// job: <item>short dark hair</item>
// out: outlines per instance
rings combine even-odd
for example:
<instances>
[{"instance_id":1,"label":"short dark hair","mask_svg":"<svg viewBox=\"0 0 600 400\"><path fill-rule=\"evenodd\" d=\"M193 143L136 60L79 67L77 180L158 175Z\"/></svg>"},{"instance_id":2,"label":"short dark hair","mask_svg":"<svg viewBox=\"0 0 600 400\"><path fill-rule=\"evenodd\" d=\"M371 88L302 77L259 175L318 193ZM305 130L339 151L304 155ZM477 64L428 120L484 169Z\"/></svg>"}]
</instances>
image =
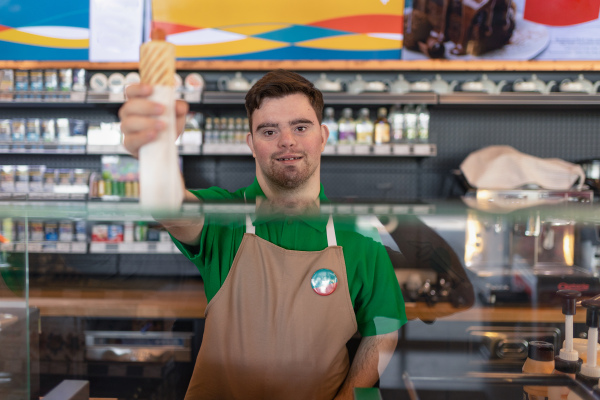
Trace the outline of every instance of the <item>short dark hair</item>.
<instances>
[{"instance_id":1,"label":"short dark hair","mask_svg":"<svg viewBox=\"0 0 600 400\"><path fill-rule=\"evenodd\" d=\"M295 72L281 69L277 69L266 74L252 86L252 87L247 93L245 99L245 105L250 126L250 130L252 133L252 115L255 110L260 108L262 103L265 98L280 98L292 94L301 93L307 96L309 101L317 116L319 124L322 122L324 105L322 93L308 80Z\"/></svg>"}]
</instances>

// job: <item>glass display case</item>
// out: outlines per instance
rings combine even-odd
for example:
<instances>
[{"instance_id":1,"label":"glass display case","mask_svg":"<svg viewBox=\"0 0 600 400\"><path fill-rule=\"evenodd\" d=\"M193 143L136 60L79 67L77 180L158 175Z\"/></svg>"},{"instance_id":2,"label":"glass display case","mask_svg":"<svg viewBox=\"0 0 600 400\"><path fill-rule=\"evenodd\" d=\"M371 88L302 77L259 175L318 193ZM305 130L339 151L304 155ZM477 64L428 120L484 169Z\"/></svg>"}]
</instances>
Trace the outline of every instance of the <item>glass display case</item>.
<instances>
[{"instance_id":1,"label":"glass display case","mask_svg":"<svg viewBox=\"0 0 600 400\"><path fill-rule=\"evenodd\" d=\"M581 398L597 398L590 381L561 376L521 373L534 341L552 344L553 355L559 355L565 339L572 334L572 347L587 364L596 364L586 346L587 337L591 337L588 301L600 293L598 278L600 212L590 191L555 193L524 191L517 193L475 193L458 200L405 203L344 201L321 205L320 214L332 213L335 221L351 221L356 231L384 244L403 294L408 322L400 328L398 344L374 391L358 391L355 398L426 399L465 397L480 399L520 398L532 387L565 387ZM142 212L136 203L92 201L28 201L16 199L0 203L1 238L0 269L0 399L38 399L70 380L87 381L91 398L148 399L183 399L202 340L207 301L198 269L178 250L157 220L188 221L202 214L224 219L241 218L256 211L253 204L185 204L181 211L172 215ZM573 329L568 329L559 291L572 290L581 294L574 304ZM361 337L356 334L347 345L351 360Z\"/></svg>"}]
</instances>

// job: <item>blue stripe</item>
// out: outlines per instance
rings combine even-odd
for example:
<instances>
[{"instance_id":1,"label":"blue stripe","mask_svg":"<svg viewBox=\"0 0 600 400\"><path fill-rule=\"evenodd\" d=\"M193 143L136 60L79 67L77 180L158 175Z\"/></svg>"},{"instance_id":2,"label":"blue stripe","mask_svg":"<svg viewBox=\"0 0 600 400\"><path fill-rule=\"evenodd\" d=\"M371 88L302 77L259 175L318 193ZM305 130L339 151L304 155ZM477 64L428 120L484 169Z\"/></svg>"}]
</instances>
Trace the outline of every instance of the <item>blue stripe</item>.
<instances>
[{"instance_id":1,"label":"blue stripe","mask_svg":"<svg viewBox=\"0 0 600 400\"><path fill-rule=\"evenodd\" d=\"M4 0L0 2L0 25L3 25L15 28L33 26L64 26L84 28L89 28L89 0L60 0L56 1L38 0Z\"/></svg>"},{"instance_id":2,"label":"blue stripe","mask_svg":"<svg viewBox=\"0 0 600 400\"><path fill-rule=\"evenodd\" d=\"M70 49L56 48L37 46L1 41L0 42L0 60L8 60L21 61L25 60L46 61L87 61L89 58L89 53L88 49Z\"/></svg>"}]
</instances>

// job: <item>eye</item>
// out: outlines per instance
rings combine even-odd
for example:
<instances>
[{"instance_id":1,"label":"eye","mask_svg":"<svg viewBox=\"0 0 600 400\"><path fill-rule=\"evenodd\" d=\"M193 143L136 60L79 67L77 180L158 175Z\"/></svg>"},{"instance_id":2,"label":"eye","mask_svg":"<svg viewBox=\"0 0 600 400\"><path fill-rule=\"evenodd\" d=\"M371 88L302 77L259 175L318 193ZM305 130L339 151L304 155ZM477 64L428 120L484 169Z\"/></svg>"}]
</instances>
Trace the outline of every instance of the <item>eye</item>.
<instances>
[{"instance_id":1,"label":"eye","mask_svg":"<svg viewBox=\"0 0 600 400\"><path fill-rule=\"evenodd\" d=\"M307 126L299 126L295 129L301 132L305 132L308 128Z\"/></svg>"},{"instance_id":2,"label":"eye","mask_svg":"<svg viewBox=\"0 0 600 400\"><path fill-rule=\"evenodd\" d=\"M265 130L267 131L263 131L263 135L269 137L269 136L273 136L275 133L275 131L271 130Z\"/></svg>"}]
</instances>

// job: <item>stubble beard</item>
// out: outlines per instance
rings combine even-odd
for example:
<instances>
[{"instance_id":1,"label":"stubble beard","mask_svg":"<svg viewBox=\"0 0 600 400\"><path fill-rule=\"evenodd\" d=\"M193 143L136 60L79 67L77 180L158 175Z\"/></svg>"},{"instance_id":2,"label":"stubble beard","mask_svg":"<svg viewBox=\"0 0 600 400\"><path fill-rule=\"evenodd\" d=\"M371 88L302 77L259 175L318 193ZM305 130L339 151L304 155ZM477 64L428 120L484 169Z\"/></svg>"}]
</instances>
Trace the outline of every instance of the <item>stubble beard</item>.
<instances>
[{"instance_id":1,"label":"stubble beard","mask_svg":"<svg viewBox=\"0 0 600 400\"><path fill-rule=\"evenodd\" d=\"M278 166L276 160L272 159L267 167L268 168L263 168L263 174L274 187L280 190L292 190L297 189L307 182L310 177L314 174L318 165L307 162L306 154L302 154L303 159L301 165L291 166Z\"/></svg>"}]
</instances>

